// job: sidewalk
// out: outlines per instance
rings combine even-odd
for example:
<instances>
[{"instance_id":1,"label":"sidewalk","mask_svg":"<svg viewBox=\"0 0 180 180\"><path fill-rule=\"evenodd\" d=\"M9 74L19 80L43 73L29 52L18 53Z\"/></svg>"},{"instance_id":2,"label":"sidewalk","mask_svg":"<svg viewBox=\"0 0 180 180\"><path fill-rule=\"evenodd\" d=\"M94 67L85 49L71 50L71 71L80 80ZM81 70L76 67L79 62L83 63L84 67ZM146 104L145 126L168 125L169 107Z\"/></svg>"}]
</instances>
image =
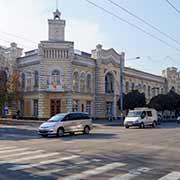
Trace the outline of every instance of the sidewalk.
<instances>
[{"instance_id":1,"label":"sidewalk","mask_svg":"<svg viewBox=\"0 0 180 180\"><path fill-rule=\"evenodd\" d=\"M26 120L20 119L19 120L15 119L5 118L0 118L0 124L15 125L28 125L26 124L31 125L38 124L36 125L40 124L39 125L43 123L44 122L46 121L38 120L28 120L30 119Z\"/></svg>"}]
</instances>

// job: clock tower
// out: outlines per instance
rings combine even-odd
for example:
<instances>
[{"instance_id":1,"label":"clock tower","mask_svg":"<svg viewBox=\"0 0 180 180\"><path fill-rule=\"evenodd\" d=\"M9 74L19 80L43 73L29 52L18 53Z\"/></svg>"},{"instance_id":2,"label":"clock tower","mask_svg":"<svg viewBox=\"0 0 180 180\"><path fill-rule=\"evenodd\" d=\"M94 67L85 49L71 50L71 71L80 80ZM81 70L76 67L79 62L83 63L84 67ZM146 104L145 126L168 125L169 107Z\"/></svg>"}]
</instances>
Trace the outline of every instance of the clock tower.
<instances>
[{"instance_id":1,"label":"clock tower","mask_svg":"<svg viewBox=\"0 0 180 180\"><path fill-rule=\"evenodd\" d=\"M49 28L49 41L64 41L65 39L65 20L62 20L61 17L61 13L57 8L56 11L53 13L54 19L52 19L48 20Z\"/></svg>"}]
</instances>

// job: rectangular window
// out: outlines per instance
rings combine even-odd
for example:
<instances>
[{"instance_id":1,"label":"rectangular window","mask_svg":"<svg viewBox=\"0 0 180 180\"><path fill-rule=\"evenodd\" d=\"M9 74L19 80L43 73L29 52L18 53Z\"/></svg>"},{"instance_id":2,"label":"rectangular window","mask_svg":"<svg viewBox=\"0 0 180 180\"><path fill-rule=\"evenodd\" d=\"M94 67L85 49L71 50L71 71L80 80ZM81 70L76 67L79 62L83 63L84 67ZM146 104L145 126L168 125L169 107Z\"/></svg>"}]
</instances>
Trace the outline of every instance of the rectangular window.
<instances>
[{"instance_id":1,"label":"rectangular window","mask_svg":"<svg viewBox=\"0 0 180 180\"><path fill-rule=\"evenodd\" d=\"M152 112L151 111L147 111L147 116L152 117Z\"/></svg>"},{"instance_id":2,"label":"rectangular window","mask_svg":"<svg viewBox=\"0 0 180 180\"><path fill-rule=\"evenodd\" d=\"M73 100L73 112L78 112L79 110L79 101L77 100Z\"/></svg>"},{"instance_id":3,"label":"rectangular window","mask_svg":"<svg viewBox=\"0 0 180 180\"><path fill-rule=\"evenodd\" d=\"M33 100L33 113L34 117L38 117L38 100Z\"/></svg>"},{"instance_id":4,"label":"rectangular window","mask_svg":"<svg viewBox=\"0 0 180 180\"><path fill-rule=\"evenodd\" d=\"M113 102L106 102L106 110L107 116L113 116Z\"/></svg>"},{"instance_id":5,"label":"rectangular window","mask_svg":"<svg viewBox=\"0 0 180 180\"><path fill-rule=\"evenodd\" d=\"M31 78L31 72L27 72L27 87L26 87L28 91L31 90L31 86L32 82L31 83L32 78L31 80L32 76Z\"/></svg>"},{"instance_id":6,"label":"rectangular window","mask_svg":"<svg viewBox=\"0 0 180 180\"><path fill-rule=\"evenodd\" d=\"M90 116L91 114L91 101L87 101L86 104L86 111Z\"/></svg>"}]
</instances>

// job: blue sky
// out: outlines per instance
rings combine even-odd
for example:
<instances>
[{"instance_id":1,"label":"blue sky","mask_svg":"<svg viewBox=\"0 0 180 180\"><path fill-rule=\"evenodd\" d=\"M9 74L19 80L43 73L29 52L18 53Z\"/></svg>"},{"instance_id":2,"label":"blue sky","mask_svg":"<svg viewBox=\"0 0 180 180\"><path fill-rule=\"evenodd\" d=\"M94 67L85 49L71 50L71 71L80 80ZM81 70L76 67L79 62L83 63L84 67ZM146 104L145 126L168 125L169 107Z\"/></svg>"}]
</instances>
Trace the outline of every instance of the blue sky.
<instances>
[{"instance_id":1,"label":"blue sky","mask_svg":"<svg viewBox=\"0 0 180 180\"><path fill-rule=\"evenodd\" d=\"M70 40L75 42L75 48L78 49L89 52L99 43L103 44L104 49L113 47L118 52L125 51L127 59L140 56L141 60L127 60L126 64L128 66L141 70L157 74L161 74L161 71L167 67L172 66L180 67L179 58L180 52L170 48L158 41L153 39L147 35L107 14L89 4L84 0L59 0L59 8L62 13L62 18L66 20L66 40ZM13 40L26 50L37 48L37 45L40 40L46 40L48 32L47 19L52 17L52 11L54 11L56 5L55 0L0 0L0 45L7 45ZM160 29L164 32L170 35L176 40L180 41L180 33L179 29L180 25L180 15L169 6L165 0L113 0ZM180 45L166 38L147 26L111 4L106 0L90 0L104 7L123 18L137 25L160 38L173 46L180 49ZM180 9L180 1L176 0L170 0L175 6ZM16 34L18 38L10 35L5 33ZM22 37L23 37L29 40L22 39Z\"/></svg>"}]
</instances>

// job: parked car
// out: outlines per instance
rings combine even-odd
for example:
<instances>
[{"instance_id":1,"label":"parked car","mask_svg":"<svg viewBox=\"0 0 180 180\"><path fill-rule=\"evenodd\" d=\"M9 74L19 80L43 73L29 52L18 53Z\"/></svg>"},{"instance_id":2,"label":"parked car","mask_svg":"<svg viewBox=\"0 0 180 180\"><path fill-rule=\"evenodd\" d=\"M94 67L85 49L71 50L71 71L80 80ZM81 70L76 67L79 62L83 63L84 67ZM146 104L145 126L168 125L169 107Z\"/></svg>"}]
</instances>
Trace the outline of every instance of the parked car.
<instances>
[{"instance_id":1,"label":"parked car","mask_svg":"<svg viewBox=\"0 0 180 180\"><path fill-rule=\"evenodd\" d=\"M144 128L146 126L151 126L155 128L157 124L158 120L157 111L155 109L145 108L135 108L135 110L130 110L126 118L125 117L124 125L127 129L128 128L132 126L138 126L140 128Z\"/></svg>"},{"instance_id":2,"label":"parked car","mask_svg":"<svg viewBox=\"0 0 180 180\"><path fill-rule=\"evenodd\" d=\"M89 134L93 126L92 124L92 120L87 113L77 112L73 112L71 113L64 113L58 114L49 119L49 120L41 125L38 130L38 134L44 137L46 137L49 135L55 135L59 137L61 137L66 133L74 134L76 132L82 132L85 134Z\"/></svg>"},{"instance_id":3,"label":"parked car","mask_svg":"<svg viewBox=\"0 0 180 180\"><path fill-rule=\"evenodd\" d=\"M177 123L180 123L180 116L178 116L176 120Z\"/></svg>"}]
</instances>

